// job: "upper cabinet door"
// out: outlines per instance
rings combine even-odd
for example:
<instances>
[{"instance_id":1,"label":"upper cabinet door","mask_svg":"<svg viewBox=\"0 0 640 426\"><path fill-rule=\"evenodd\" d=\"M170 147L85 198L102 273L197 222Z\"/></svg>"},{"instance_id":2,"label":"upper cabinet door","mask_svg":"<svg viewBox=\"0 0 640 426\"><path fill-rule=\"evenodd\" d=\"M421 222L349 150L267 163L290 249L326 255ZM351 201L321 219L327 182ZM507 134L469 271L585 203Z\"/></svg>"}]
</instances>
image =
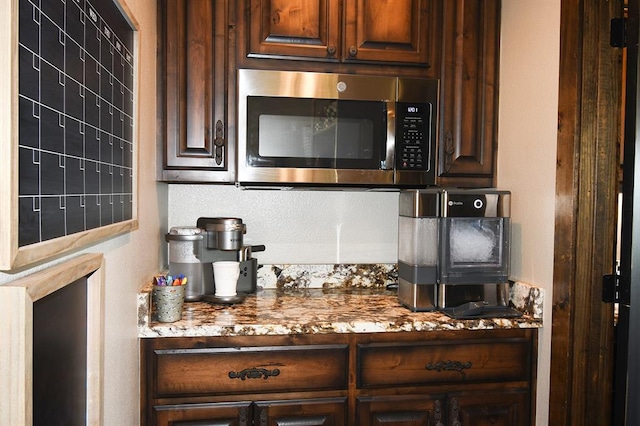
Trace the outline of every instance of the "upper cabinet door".
<instances>
[{"instance_id":1,"label":"upper cabinet door","mask_svg":"<svg viewBox=\"0 0 640 426\"><path fill-rule=\"evenodd\" d=\"M342 56L344 61L367 61L418 65L427 67L432 66L432 59L437 51L439 26L437 9L439 2L432 0L344 0L345 31Z\"/></svg>"},{"instance_id":2,"label":"upper cabinet door","mask_svg":"<svg viewBox=\"0 0 640 426\"><path fill-rule=\"evenodd\" d=\"M296 57L305 58L313 58L325 60L337 60L340 36L340 27L339 4L338 0L251 0L249 15L249 47L248 56L253 57L284 57L291 59Z\"/></svg>"},{"instance_id":3,"label":"upper cabinet door","mask_svg":"<svg viewBox=\"0 0 640 426\"><path fill-rule=\"evenodd\" d=\"M247 56L251 58L273 58L294 60L309 59L328 62L364 62L422 66L431 67L439 42L439 28L438 11L440 2L432 0L302 0L248 0L248 47Z\"/></svg>"},{"instance_id":4,"label":"upper cabinet door","mask_svg":"<svg viewBox=\"0 0 640 426\"><path fill-rule=\"evenodd\" d=\"M170 181L233 181L231 163L234 157L228 148L227 85L226 59L228 55L227 0L163 0L159 9L160 19L159 43L160 101L159 108L162 115L164 152L162 179Z\"/></svg>"},{"instance_id":5,"label":"upper cabinet door","mask_svg":"<svg viewBox=\"0 0 640 426\"><path fill-rule=\"evenodd\" d=\"M438 174L440 184L460 186L494 186L495 153L497 146L497 125L499 53L500 0L445 0L444 7L440 115L439 165Z\"/></svg>"}]
</instances>

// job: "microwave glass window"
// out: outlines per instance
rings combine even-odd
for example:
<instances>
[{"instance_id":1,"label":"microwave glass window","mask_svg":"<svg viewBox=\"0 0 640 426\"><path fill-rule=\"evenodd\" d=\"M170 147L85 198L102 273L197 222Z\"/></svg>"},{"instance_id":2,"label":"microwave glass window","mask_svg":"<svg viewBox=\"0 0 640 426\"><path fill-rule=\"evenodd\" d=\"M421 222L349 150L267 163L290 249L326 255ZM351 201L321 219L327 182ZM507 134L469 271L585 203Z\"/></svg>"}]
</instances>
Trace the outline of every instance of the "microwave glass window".
<instances>
[{"instance_id":1,"label":"microwave glass window","mask_svg":"<svg viewBox=\"0 0 640 426\"><path fill-rule=\"evenodd\" d=\"M385 154L386 138L386 104L381 101L359 101L271 97L248 97L247 158L250 165L270 167L276 166L330 168L379 168Z\"/></svg>"},{"instance_id":2,"label":"microwave glass window","mask_svg":"<svg viewBox=\"0 0 640 426\"><path fill-rule=\"evenodd\" d=\"M373 143L373 122L368 119L355 119L329 120L325 118L302 116L285 116L264 114L260 116L259 157L321 158L354 159L372 159L374 154Z\"/></svg>"}]
</instances>

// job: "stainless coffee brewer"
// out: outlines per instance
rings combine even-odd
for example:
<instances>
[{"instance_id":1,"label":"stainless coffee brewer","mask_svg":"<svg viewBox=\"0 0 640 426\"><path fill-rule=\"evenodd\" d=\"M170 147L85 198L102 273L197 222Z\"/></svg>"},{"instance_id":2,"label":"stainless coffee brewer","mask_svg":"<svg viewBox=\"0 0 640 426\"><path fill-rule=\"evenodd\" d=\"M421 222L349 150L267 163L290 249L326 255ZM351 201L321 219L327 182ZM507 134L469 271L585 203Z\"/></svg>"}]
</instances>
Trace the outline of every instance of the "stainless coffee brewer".
<instances>
[{"instance_id":1,"label":"stainless coffee brewer","mask_svg":"<svg viewBox=\"0 0 640 426\"><path fill-rule=\"evenodd\" d=\"M207 217L202 217L197 220L196 228L201 229L203 236L203 248L199 258L203 265L206 277L211 277L212 285L206 286L204 294L213 295L215 291L215 279L213 275L212 264L217 261L238 261L240 265L240 274L237 285L237 292L246 294L255 293L257 286L257 259L252 256L253 252L265 251L265 245L244 245L244 236L246 232L246 226L240 218L222 217L211 218Z\"/></svg>"},{"instance_id":2,"label":"stainless coffee brewer","mask_svg":"<svg viewBox=\"0 0 640 426\"><path fill-rule=\"evenodd\" d=\"M185 302L201 301L205 295L215 295L215 283L212 264L217 261L238 261L240 265L240 274L237 285L237 292L246 294L255 293L257 286L257 259L252 257L252 253L266 250L263 245L253 246L244 246L243 237L246 232L246 226L240 218L198 218L196 226L173 227L165 237L169 245L169 275L176 276L183 273L187 278L187 285L185 289Z\"/></svg>"}]
</instances>

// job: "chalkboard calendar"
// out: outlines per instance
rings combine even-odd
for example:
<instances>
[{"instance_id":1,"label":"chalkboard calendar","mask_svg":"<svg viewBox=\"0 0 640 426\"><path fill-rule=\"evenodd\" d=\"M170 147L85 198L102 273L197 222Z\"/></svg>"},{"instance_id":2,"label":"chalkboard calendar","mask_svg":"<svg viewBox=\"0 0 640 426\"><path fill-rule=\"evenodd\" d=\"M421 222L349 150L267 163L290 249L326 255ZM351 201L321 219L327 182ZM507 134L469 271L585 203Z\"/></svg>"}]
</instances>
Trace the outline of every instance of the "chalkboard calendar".
<instances>
[{"instance_id":1,"label":"chalkboard calendar","mask_svg":"<svg viewBox=\"0 0 640 426\"><path fill-rule=\"evenodd\" d=\"M133 214L134 80L133 30L114 3L108 0L19 0L19 247L131 219Z\"/></svg>"},{"instance_id":2,"label":"chalkboard calendar","mask_svg":"<svg viewBox=\"0 0 640 426\"><path fill-rule=\"evenodd\" d=\"M136 197L137 125L137 25L126 5L126 0L0 0L0 76L10 76L0 81L0 102L10 107L0 110L0 149L5 165L0 172L0 269L10 269L46 258L137 227Z\"/></svg>"}]
</instances>

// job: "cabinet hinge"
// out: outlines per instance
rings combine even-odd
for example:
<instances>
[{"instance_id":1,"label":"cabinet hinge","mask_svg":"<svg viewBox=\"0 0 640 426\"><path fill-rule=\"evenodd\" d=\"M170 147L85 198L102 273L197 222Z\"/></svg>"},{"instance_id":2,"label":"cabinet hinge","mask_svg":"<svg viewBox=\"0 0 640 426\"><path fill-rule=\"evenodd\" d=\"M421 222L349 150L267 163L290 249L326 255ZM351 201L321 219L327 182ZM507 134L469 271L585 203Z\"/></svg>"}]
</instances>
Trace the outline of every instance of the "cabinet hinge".
<instances>
[{"instance_id":1,"label":"cabinet hinge","mask_svg":"<svg viewBox=\"0 0 640 426\"><path fill-rule=\"evenodd\" d=\"M611 20L610 27L610 45L613 47L627 47L627 18L615 18Z\"/></svg>"},{"instance_id":2,"label":"cabinet hinge","mask_svg":"<svg viewBox=\"0 0 640 426\"><path fill-rule=\"evenodd\" d=\"M617 273L603 276L603 291L602 298L603 302L608 303L616 303L620 301L620 297L619 293L620 287L620 277Z\"/></svg>"}]
</instances>

